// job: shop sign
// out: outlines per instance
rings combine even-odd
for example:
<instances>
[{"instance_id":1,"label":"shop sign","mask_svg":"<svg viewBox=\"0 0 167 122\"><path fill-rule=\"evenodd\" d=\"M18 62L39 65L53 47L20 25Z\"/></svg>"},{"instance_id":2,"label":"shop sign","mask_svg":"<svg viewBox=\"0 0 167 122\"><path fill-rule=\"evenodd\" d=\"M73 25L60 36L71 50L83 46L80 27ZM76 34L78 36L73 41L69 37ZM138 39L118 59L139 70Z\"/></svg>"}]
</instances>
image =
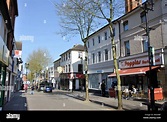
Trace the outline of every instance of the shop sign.
<instances>
[{"instance_id":1,"label":"shop sign","mask_svg":"<svg viewBox=\"0 0 167 122\"><path fill-rule=\"evenodd\" d=\"M5 63L8 67L9 61L9 51L6 45L3 45L3 54L2 59L4 64Z\"/></svg>"},{"instance_id":2,"label":"shop sign","mask_svg":"<svg viewBox=\"0 0 167 122\"><path fill-rule=\"evenodd\" d=\"M4 42L1 37L0 35L0 61L2 61L3 48Z\"/></svg>"},{"instance_id":3,"label":"shop sign","mask_svg":"<svg viewBox=\"0 0 167 122\"><path fill-rule=\"evenodd\" d=\"M120 61L119 64L119 65L121 69L126 68L140 67L145 66L149 66L149 62L148 57L144 57L142 58L136 58L129 60ZM155 58L155 65L159 65L162 64L162 60L160 55L156 55Z\"/></svg>"}]
</instances>

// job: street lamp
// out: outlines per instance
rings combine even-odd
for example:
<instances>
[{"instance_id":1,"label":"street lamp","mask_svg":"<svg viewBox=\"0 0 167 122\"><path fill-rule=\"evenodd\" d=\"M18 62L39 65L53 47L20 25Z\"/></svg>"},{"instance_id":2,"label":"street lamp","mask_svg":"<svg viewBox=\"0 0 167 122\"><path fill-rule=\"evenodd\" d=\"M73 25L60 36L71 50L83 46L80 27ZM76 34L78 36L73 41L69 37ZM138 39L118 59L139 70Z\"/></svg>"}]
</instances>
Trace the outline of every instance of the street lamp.
<instances>
[{"instance_id":1,"label":"street lamp","mask_svg":"<svg viewBox=\"0 0 167 122\"><path fill-rule=\"evenodd\" d=\"M151 69L154 62L153 59L154 61L153 54L153 48L154 47L150 46L150 36L149 36L151 28L150 29L148 25L148 21L147 17L148 11L153 11L153 4L154 6L153 0L147 0L142 7L144 11L145 17L146 27L144 28L146 32L146 34L148 41L148 52L149 68L149 81L150 89L149 87L150 91L150 99L152 111L155 111L155 107L154 94L154 83L152 79L151 73Z\"/></svg>"},{"instance_id":2,"label":"street lamp","mask_svg":"<svg viewBox=\"0 0 167 122\"><path fill-rule=\"evenodd\" d=\"M29 63L25 63L26 75L26 82L27 80L27 70L29 66Z\"/></svg>"}]
</instances>

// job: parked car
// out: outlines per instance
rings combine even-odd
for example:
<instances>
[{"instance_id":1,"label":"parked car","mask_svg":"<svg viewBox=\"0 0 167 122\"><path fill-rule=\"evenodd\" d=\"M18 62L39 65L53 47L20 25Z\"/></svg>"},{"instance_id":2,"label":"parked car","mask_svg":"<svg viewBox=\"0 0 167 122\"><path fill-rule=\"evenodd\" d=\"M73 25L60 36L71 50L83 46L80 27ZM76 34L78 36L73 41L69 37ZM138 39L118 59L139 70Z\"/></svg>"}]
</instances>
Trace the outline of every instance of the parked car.
<instances>
[{"instance_id":1,"label":"parked car","mask_svg":"<svg viewBox=\"0 0 167 122\"><path fill-rule=\"evenodd\" d=\"M53 89L51 84L46 84L44 87L43 92L46 92L44 93L48 92L52 92L52 88Z\"/></svg>"}]
</instances>

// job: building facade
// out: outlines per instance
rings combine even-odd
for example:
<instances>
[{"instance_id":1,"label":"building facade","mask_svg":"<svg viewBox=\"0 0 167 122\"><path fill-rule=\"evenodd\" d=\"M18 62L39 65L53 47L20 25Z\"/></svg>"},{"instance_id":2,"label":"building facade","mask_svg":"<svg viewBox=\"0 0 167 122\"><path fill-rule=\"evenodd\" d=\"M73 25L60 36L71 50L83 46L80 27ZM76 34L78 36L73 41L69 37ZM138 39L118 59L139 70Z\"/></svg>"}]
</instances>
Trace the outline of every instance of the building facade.
<instances>
[{"instance_id":1,"label":"building facade","mask_svg":"<svg viewBox=\"0 0 167 122\"><path fill-rule=\"evenodd\" d=\"M54 64L54 75L55 83L55 87L56 89L60 89L60 86L59 88L60 84L60 76L59 78L60 74L61 72L62 74L62 67L60 66L61 58L58 59L53 62Z\"/></svg>"},{"instance_id":2,"label":"building facade","mask_svg":"<svg viewBox=\"0 0 167 122\"><path fill-rule=\"evenodd\" d=\"M62 71L59 76L60 78L60 87L61 89L70 90L80 90L81 86L85 86L85 78L83 72L84 62L85 58L84 60L85 55L84 50L84 46L79 44L77 45L75 45L70 49L61 54L61 59L60 64Z\"/></svg>"},{"instance_id":3,"label":"building facade","mask_svg":"<svg viewBox=\"0 0 167 122\"><path fill-rule=\"evenodd\" d=\"M100 85L102 82L102 80L104 80L106 85L106 90L107 90L111 87L112 81L116 80L114 79L109 79L108 76L110 73L114 72L114 67L112 49L111 38L110 33L109 26L107 25L105 26L89 36L88 39L87 43L88 51L88 73L89 85L89 89L94 90L100 90ZM114 34L114 38L117 50L119 50L120 49L119 44L119 33L116 31L120 30L117 28L119 27L117 23L114 22L113 25ZM117 59L119 56L119 51L117 51Z\"/></svg>"},{"instance_id":4,"label":"building facade","mask_svg":"<svg viewBox=\"0 0 167 122\"><path fill-rule=\"evenodd\" d=\"M3 106L6 102L10 101L11 96L14 88L13 88L14 86L12 82L13 81L14 81L16 77L17 71L15 73L15 70L17 66L17 59L14 58L14 50L15 42L14 35L15 19L18 15L17 0L1 0L0 3L0 48L0 84L1 88L0 95L0 110L2 110Z\"/></svg>"},{"instance_id":5,"label":"building facade","mask_svg":"<svg viewBox=\"0 0 167 122\"><path fill-rule=\"evenodd\" d=\"M128 86L135 85L136 88L140 90L144 91L144 93L148 94L149 89L151 82L153 82L154 88L158 88L162 87L163 89L163 95L165 98L167 94L166 92L166 88L167 84L165 80L164 55L164 49L167 43L166 39L167 39L166 35L167 31L166 27L167 27L166 21L167 15L167 8L165 5L165 1L161 0L154 0L154 10L152 11L145 11L145 8L143 8L147 3L145 2L140 6L137 7L116 20L120 23L120 54L119 63L120 73L122 85ZM152 66L150 66L149 61L149 57L148 53L149 47L147 46L149 46L153 47L154 51L154 61ZM146 27L149 27L149 35L146 31ZM113 78L114 74L114 73L110 75L108 76ZM151 6L147 4L147 7L151 8Z\"/></svg>"},{"instance_id":6,"label":"building facade","mask_svg":"<svg viewBox=\"0 0 167 122\"><path fill-rule=\"evenodd\" d=\"M164 49L167 43L166 39L167 39L166 35L167 31L166 26L166 19L167 15L166 14L167 10L166 6L165 1L159 0L154 0L154 7L153 11L144 11L146 2L141 3L141 2L132 5L136 6L131 9L126 11L124 15L113 21L113 26L114 38L116 46L117 58L119 63L118 64L121 80L121 85L126 86L135 85L136 89L144 91L147 95L149 88L150 84L149 79L152 79L152 82L154 82L154 87L156 88L163 87L163 96L166 96L166 83L165 79L164 56ZM99 85L103 79L106 81L107 91L111 86L113 81L117 81L114 69L111 40L110 37L108 24L88 37L88 41L87 44L89 56L88 63L89 85L89 89L99 90ZM154 53L153 58L155 59L150 69L149 63L148 48L149 50L148 43L154 49ZM146 31L146 23L149 28L149 41ZM149 3L146 7L152 7ZM125 7L127 7L128 0L127 1ZM149 76L150 73L153 76Z\"/></svg>"}]
</instances>

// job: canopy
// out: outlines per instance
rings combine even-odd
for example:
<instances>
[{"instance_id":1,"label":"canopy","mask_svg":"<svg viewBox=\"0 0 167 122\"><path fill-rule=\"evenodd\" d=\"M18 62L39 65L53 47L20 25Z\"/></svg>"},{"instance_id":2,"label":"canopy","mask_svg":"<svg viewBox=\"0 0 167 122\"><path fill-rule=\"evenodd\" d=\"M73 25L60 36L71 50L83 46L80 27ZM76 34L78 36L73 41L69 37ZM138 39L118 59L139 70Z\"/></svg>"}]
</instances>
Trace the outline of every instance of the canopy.
<instances>
[{"instance_id":1,"label":"canopy","mask_svg":"<svg viewBox=\"0 0 167 122\"><path fill-rule=\"evenodd\" d=\"M149 67L140 67L138 68L134 68L119 70L119 72L120 76L129 75L142 74L146 74L147 71L149 71ZM113 74L108 75L108 77L115 77L116 75L116 73L111 73ZM152 66L151 69L154 69L159 67L161 66Z\"/></svg>"}]
</instances>

